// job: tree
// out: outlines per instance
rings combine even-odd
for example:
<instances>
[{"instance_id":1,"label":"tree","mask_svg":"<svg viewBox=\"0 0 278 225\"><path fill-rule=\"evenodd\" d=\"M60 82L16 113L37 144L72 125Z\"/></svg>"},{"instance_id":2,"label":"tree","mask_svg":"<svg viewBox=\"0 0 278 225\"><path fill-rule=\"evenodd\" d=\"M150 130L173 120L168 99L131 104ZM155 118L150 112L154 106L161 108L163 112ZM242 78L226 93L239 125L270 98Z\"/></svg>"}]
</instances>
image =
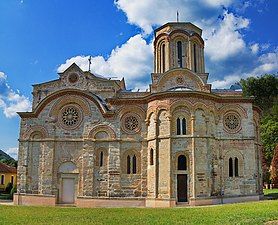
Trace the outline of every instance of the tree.
<instances>
[{"instance_id":1,"label":"tree","mask_svg":"<svg viewBox=\"0 0 278 225\"><path fill-rule=\"evenodd\" d=\"M271 167L271 177L272 183L274 188L278 188L278 143L275 148L275 152L272 160Z\"/></svg>"}]
</instances>

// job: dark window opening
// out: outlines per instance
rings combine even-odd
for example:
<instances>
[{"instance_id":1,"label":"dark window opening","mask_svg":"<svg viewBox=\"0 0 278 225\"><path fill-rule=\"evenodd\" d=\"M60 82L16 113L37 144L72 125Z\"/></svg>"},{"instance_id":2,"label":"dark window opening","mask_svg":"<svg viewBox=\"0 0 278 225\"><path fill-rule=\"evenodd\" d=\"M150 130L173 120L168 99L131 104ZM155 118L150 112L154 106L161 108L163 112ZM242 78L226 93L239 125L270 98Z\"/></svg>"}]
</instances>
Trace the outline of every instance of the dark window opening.
<instances>
[{"instance_id":1,"label":"dark window opening","mask_svg":"<svg viewBox=\"0 0 278 225\"><path fill-rule=\"evenodd\" d=\"M182 68L182 43L183 42L179 41L177 43L177 51L178 55L177 53L178 57L178 67Z\"/></svg>"},{"instance_id":2,"label":"dark window opening","mask_svg":"<svg viewBox=\"0 0 278 225\"><path fill-rule=\"evenodd\" d=\"M1 185L4 185L4 175L1 175Z\"/></svg>"},{"instance_id":3,"label":"dark window opening","mask_svg":"<svg viewBox=\"0 0 278 225\"><path fill-rule=\"evenodd\" d=\"M127 157L127 174L130 174L131 172L130 158L129 154Z\"/></svg>"},{"instance_id":4,"label":"dark window opening","mask_svg":"<svg viewBox=\"0 0 278 225\"><path fill-rule=\"evenodd\" d=\"M100 167L102 167L104 163L104 156L102 150L100 153Z\"/></svg>"},{"instance_id":5,"label":"dark window opening","mask_svg":"<svg viewBox=\"0 0 278 225\"><path fill-rule=\"evenodd\" d=\"M11 183L13 186L14 182L14 176L11 176Z\"/></svg>"},{"instance_id":6,"label":"dark window opening","mask_svg":"<svg viewBox=\"0 0 278 225\"><path fill-rule=\"evenodd\" d=\"M150 149L150 165L154 165L154 153L153 149Z\"/></svg>"},{"instance_id":7,"label":"dark window opening","mask_svg":"<svg viewBox=\"0 0 278 225\"><path fill-rule=\"evenodd\" d=\"M180 135L181 133L180 119L181 118L177 118L177 135Z\"/></svg>"},{"instance_id":8,"label":"dark window opening","mask_svg":"<svg viewBox=\"0 0 278 225\"><path fill-rule=\"evenodd\" d=\"M193 45L193 50L194 54L193 52L194 58L194 72L197 72L197 66L196 57L197 59L196 54L196 44Z\"/></svg>"},{"instance_id":9,"label":"dark window opening","mask_svg":"<svg viewBox=\"0 0 278 225\"><path fill-rule=\"evenodd\" d=\"M134 154L133 159L133 171L132 169L133 174L136 174L137 170L136 172L136 157Z\"/></svg>"},{"instance_id":10,"label":"dark window opening","mask_svg":"<svg viewBox=\"0 0 278 225\"><path fill-rule=\"evenodd\" d=\"M187 170L187 164L186 157L184 155L180 155L178 158L178 170Z\"/></svg>"},{"instance_id":11,"label":"dark window opening","mask_svg":"<svg viewBox=\"0 0 278 225\"><path fill-rule=\"evenodd\" d=\"M238 177L239 176L238 169L238 158L235 158L235 177Z\"/></svg>"},{"instance_id":12,"label":"dark window opening","mask_svg":"<svg viewBox=\"0 0 278 225\"><path fill-rule=\"evenodd\" d=\"M182 134L185 135L186 133L186 120L184 117L182 120Z\"/></svg>"},{"instance_id":13,"label":"dark window opening","mask_svg":"<svg viewBox=\"0 0 278 225\"><path fill-rule=\"evenodd\" d=\"M229 177L233 177L233 162L232 158L229 158Z\"/></svg>"},{"instance_id":14,"label":"dark window opening","mask_svg":"<svg viewBox=\"0 0 278 225\"><path fill-rule=\"evenodd\" d=\"M165 44L162 44L162 50L161 48L162 52L161 50L162 58L162 72L165 72Z\"/></svg>"}]
</instances>

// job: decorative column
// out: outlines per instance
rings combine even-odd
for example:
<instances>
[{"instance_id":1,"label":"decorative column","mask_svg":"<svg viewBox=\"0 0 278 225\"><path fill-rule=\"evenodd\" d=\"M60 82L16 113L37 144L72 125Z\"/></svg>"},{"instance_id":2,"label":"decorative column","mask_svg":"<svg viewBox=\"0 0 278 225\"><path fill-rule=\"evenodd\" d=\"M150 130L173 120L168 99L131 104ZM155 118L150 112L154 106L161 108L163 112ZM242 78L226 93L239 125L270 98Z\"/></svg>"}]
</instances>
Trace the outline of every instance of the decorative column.
<instances>
[{"instance_id":1,"label":"decorative column","mask_svg":"<svg viewBox=\"0 0 278 225\"><path fill-rule=\"evenodd\" d=\"M196 118L194 114L192 114L191 117L191 125L192 141L192 151L191 155L192 163L192 174L191 172L192 178L191 176L192 180L192 198L195 199L196 197L196 171L195 166L196 168L195 163L195 124Z\"/></svg>"}]
</instances>

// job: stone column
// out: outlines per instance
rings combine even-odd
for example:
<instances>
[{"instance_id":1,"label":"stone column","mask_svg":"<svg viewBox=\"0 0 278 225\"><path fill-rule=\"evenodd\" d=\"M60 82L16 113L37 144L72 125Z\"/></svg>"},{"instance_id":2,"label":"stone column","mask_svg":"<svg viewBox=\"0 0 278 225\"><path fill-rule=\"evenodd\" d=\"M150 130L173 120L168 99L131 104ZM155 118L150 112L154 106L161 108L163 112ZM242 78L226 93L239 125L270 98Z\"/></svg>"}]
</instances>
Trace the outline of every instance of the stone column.
<instances>
[{"instance_id":1,"label":"stone column","mask_svg":"<svg viewBox=\"0 0 278 225\"><path fill-rule=\"evenodd\" d=\"M93 187L94 181L93 183L94 175L94 142L93 142L89 140L85 140L84 143L83 148L82 167L82 174L79 175L82 176L83 184L83 191L82 189L83 196L93 196Z\"/></svg>"},{"instance_id":2,"label":"stone column","mask_svg":"<svg viewBox=\"0 0 278 225\"><path fill-rule=\"evenodd\" d=\"M108 153L109 157L108 162L108 196L111 197L119 197L121 193L121 180L120 173L121 169L120 164L121 159L120 156L120 143L117 141L113 141L109 143L109 149Z\"/></svg>"},{"instance_id":3,"label":"stone column","mask_svg":"<svg viewBox=\"0 0 278 225\"><path fill-rule=\"evenodd\" d=\"M195 154L195 123L196 118L194 114L192 114L191 117L191 132L193 137L192 140L192 151L191 155L192 165L192 172L190 174L192 175L191 179L192 183L192 198L195 199L196 197L196 184L195 186L196 179L196 175Z\"/></svg>"},{"instance_id":4,"label":"stone column","mask_svg":"<svg viewBox=\"0 0 278 225\"><path fill-rule=\"evenodd\" d=\"M29 143L26 141L21 141L20 139L19 143L18 158L17 179L17 192L20 193L26 193L27 189L27 173L28 157Z\"/></svg>"}]
</instances>

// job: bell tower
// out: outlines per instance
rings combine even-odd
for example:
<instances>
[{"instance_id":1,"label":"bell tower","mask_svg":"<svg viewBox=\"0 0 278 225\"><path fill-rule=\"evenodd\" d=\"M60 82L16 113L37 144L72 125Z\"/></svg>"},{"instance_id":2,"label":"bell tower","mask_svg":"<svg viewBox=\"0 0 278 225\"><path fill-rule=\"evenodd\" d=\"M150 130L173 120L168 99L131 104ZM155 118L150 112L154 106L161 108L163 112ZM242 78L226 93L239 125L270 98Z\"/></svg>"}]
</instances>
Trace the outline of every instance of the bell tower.
<instances>
[{"instance_id":1,"label":"bell tower","mask_svg":"<svg viewBox=\"0 0 278 225\"><path fill-rule=\"evenodd\" d=\"M169 70L177 68L186 68L197 74L201 74L205 73L204 52L204 42L201 36L202 34L202 30L196 26L191 23L177 22L169 23L162 26L155 30L154 53L154 73L163 73Z\"/></svg>"}]
</instances>

